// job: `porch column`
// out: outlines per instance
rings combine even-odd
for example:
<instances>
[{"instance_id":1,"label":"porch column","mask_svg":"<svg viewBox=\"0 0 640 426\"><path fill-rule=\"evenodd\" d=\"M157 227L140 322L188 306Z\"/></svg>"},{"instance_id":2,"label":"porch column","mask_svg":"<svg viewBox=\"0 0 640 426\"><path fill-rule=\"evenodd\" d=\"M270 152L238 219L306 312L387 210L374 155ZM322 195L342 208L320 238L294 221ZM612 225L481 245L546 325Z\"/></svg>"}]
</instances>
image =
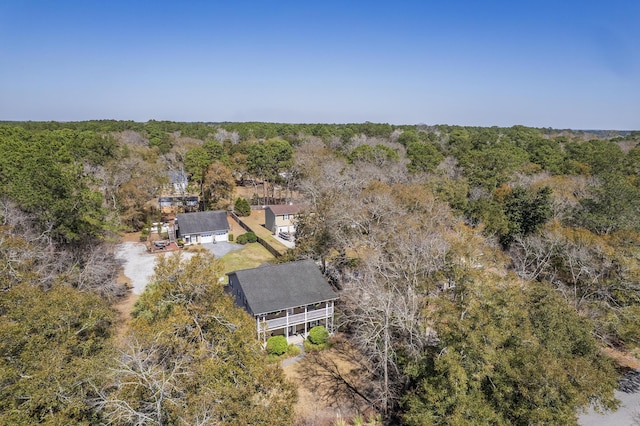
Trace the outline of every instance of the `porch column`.
<instances>
[{"instance_id":1,"label":"porch column","mask_svg":"<svg viewBox=\"0 0 640 426\"><path fill-rule=\"evenodd\" d=\"M329 321L329 301L325 302L325 322L327 330L331 333L332 332L330 328Z\"/></svg>"},{"instance_id":2,"label":"porch column","mask_svg":"<svg viewBox=\"0 0 640 426\"><path fill-rule=\"evenodd\" d=\"M331 322L331 332L333 335L334 329L334 301L331 301L331 318L330 316Z\"/></svg>"},{"instance_id":3,"label":"porch column","mask_svg":"<svg viewBox=\"0 0 640 426\"><path fill-rule=\"evenodd\" d=\"M288 342L289 332L289 309L286 309L286 323L285 332L285 336Z\"/></svg>"}]
</instances>

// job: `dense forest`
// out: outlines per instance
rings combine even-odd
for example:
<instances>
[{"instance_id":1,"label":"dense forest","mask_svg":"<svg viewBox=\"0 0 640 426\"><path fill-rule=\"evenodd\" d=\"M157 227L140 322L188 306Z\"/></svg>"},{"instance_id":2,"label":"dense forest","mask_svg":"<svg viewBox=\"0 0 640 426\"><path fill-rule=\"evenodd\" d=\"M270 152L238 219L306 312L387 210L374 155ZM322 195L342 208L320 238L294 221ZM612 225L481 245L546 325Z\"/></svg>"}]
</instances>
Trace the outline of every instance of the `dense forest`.
<instances>
[{"instance_id":1,"label":"dense forest","mask_svg":"<svg viewBox=\"0 0 640 426\"><path fill-rule=\"evenodd\" d=\"M602 409L615 409L614 392L622 370L608 354L618 351L640 357L640 132L580 131L549 129L375 124L180 123L163 121L103 121L77 122L2 122L0 133L0 424L293 424L296 392L277 365L266 363L250 317L236 307L217 282L224 273L220 261L209 256L160 258L153 278L134 309L128 336L116 336L114 305L126 292L116 281L118 265L113 252L121 234L162 219L156 200L169 183L168 171L183 171L189 178L189 192L199 195L201 209L234 209L237 186L253 187L252 205L294 201L304 207L297 226L296 247L285 259L313 258L339 293L339 329L358 352L363 399L390 424L576 424L578 410L593 405Z\"/></svg>"}]
</instances>

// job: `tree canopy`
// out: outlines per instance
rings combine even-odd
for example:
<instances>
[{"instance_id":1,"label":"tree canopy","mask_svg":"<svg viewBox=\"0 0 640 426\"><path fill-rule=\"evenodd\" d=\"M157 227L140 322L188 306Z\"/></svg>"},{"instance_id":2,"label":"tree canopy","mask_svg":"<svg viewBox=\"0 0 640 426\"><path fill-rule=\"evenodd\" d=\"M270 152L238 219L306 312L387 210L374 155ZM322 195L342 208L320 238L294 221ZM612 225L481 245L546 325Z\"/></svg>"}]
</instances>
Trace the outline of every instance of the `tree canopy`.
<instances>
[{"instance_id":1,"label":"tree canopy","mask_svg":"<svg viewBox=\"0 0 640 426\"><path fill-rule=\"evenodd\" d=\"M403 398L406 409L403 417L407 424L529 424L533 423L576 424L576 410L595 401L602 407L611 409L617 406L612 392L616 383L613 363L601 354L588 322L572 311L548 285L533 285L523 291L516 283L500 283L501 279L488 278L497 283L488 285L489 280L485 277L481 282L468 282L461 288L456 288L454 299L442 298L437 301L438 342L422 360L408 366L408 371L416 386Z\"/></svg>"},{"instance_id":2,"label":"tree canopy","mask_svg":"<svg viewBox=\"0 0 640 426\"><path fill-rule=\"evenodd\" d=\"M113 340L113 303L124 291L114 280L118 270L113 244L118 230L139 230L147 223L170 218L159 210L158 198L171 190L170 174L187 174L187 194L199 197L201 209L227 209L237 199L236 186L253 185L253 204L295 201L302 209L296 220L296 247L286 258L314 258L342 297L336 307L341 329L353 344L366 386L358 390L372 408L385 416L385 421L413 424L528 424L533 423L574 424L576 410L593 402L611 409L617 373L599 348L605 345L634 354L640 347L639 191L640 153L637 132L581 131L547 129L369 123L330 124L145 122L99 120L83 122L4 122L0 124L0 345L3 382L0 423L22 424L34 419L44 423L186 424L291 424L295 393L277 366L266 366L249 317L235 307L218 282L223 270L219 260L199 254L190 259L167 257L159 261L155 276L135 307L131 333L123 346ZM251 207L243 197L233 207L248 214Z\"/></svg>"}]
</instances>

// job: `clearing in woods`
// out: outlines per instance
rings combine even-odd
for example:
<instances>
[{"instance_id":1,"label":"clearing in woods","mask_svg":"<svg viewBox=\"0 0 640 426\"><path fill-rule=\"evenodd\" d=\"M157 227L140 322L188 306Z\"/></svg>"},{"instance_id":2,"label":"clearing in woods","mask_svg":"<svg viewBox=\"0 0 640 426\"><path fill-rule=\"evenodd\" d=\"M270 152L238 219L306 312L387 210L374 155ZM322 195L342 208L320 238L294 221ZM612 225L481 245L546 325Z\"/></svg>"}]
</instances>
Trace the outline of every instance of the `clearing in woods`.
<instances>
[{"instance_id":1,"label":"clearing in woods","mask_svg":"<svg viewBox=\"0 0 640 426\"><path fill-rule=\"evenodd\" d=\"M348 420L360 415L369 420L369 425L382 424L375 421L375 415L366 399L366 373L358 364L356 351L343 339L337 336L336 343L332 349L317 353L307 353L302 360L283 368L287 377L298 388L298 401L295 408L296 416L295 425L334 425L336 420L343 419ZM237 269L252 268L275 259L265 248L255 242L240 250L229 253L222 258L225 263L225 272ZM117 282L126 284L129 289L126 297L122 299L114 306L118 313L118 322L116 328L116 338L119 343L124 343L129 327L132 310L139 296L131 291L132 285L131 280L120 270ZM125 234L122 242L139 242L139 233Z\"/></svg>"}]
</instances>

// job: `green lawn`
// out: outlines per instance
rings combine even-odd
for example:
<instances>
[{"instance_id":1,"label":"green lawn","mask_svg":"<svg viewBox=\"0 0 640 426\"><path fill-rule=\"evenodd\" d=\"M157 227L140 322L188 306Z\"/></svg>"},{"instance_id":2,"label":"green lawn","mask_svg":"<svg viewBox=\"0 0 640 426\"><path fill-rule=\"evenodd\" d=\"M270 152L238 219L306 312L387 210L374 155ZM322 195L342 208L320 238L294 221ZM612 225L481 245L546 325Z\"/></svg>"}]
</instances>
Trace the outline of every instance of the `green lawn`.
<instances>
[{"instance_id":1,"label":"green lawn","mask_svg":"<svg viewBox=\"0 0 640 426\"><path fill-rule=\"evenodd\" d=\"M271 253L258 243L250 243L245 245L243 249L233 251L220 258L224 263L224 272L227 273L237 270L253 268L261 265L267 262L272 262L276 259Z\"/></svg>"}]
</instances>

